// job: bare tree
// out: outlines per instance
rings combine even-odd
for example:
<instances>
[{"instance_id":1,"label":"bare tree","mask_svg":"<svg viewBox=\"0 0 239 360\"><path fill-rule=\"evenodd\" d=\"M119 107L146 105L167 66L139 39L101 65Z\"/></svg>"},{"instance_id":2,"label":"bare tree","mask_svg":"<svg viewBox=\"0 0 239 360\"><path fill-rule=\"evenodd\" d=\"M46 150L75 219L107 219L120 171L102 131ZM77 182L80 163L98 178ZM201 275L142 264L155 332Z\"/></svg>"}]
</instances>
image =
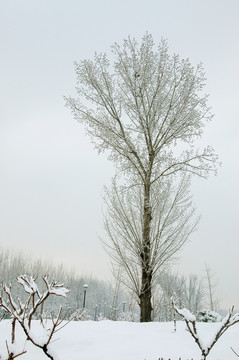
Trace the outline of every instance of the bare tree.
<instances>
[{"instance_id":1,"label":"bare tree","mask_svg":"<svg viewBox=\"0 0 239 360\"><path fill-rule=\"evenodd\" d=\"M172 310L172 296L178 299L178 307L186 307L187 309L195 314L203 307L204 294L203 288L201 280L197 276L190 274L188 278L167 272L162 272L157 278L156 280L161 290L161 298L163 294L164 302L164 308L165 320L171 320L173 315Z\"/></svg>"},{"instance_id":2,"label":"bare tree","mask_svg":"<svg viewBox=\"0 0 239 360\"><path fill-rule=\"evenodd\" d=\"M216 293L216 285L213 278L214 278L213 274L211 270L206 263L205 265L206 279L208 291L208 305L210 309L210 310L215 311L217 310L220 302L220 300Z\"/></svg>"},{"instance_id":3,"label":"bare tree","mask_svg":"<svg viewBox=\"0 0 239 360\"><path fill-rule=\"evenodd\" d=\"M110 158L116 163L120 172L124 175L128 185L138 184L141 192L140 200L142 209L141 244L141 262L140 297L141 321L151 321L151 286L153 269L151 268L153 207L152 202L154 186L158 182L163 183L163 179L179 172L186 172L203 177L207 176L210 171L215 171L215 162L217 158L210 147L200 150L194 147L195 140L202 135L205 122L211 120L212 116L207 105L207 96L201 93L206 79L201 64L194 68L188 60L180 60L177 55L169 56L166 40L162 40L155 52L152 36L146 33L140 46L136 40L129 37L121 47L116 43L112 48L114 59L112 65L105 54L96 54L94 60L83 60L75 65L78 84L77 91L78 99L68 97L67 103L76 119L85 125L86 129L99 151L107 150Z\"/></svg>"},{"instance_id":4,"label":"bare tree","mask_svg":"<svg viewBox=\"0 0 239 360\"><path fill-rule=\"evenodd\" d=\"M190 275L188 283L188 286L186 287L186 291L184 295L184 306L194 313L196 314L200 309L202 305L202 301L204 298L204 292L203 288L202 283L198 278L196 275Z\"/></svg>"}]
</instances>

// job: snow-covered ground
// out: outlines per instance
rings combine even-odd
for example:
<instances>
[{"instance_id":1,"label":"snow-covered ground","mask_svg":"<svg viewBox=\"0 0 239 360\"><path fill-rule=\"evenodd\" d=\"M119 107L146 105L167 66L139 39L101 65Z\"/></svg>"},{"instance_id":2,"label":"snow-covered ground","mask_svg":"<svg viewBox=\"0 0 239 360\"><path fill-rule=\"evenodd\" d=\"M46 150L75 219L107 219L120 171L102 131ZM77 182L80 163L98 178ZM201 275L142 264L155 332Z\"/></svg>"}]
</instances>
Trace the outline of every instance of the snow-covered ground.
<instances>
[{"instance_id":1,"label":"snow-covered ground","mask_svg":"<svg viewBox=\"0 0 239 360\"><path fill-rule=\"evenodd\" d=\"M180 356L182 360L201 360L200 351L191 336L186 330L184 322L178 320L176 333L173 332L173 323L161 323L157 322L149 323L114 322L109 320L96 322L92 321L78 322L72 322L56 333L54 338L49 347L50 351L54 356L54 360L157 360L162 357L166 360L178 360ZM236 355L231 351L230 347L239 352L239 324L236 324L227 331L219 340L215 345L208 357L208 360L233 360L237 359ZM28 352L16 359L25 360L46 360L47 358L42 351L25 341L25 337L22 330L18 327L16 336L17 340L16 348L19 353L24 349ZM1 359L6 360L6 350L5 339L10 343L11 324L9 320L0 321L0 347ZM218 323L199 323L198 326L200 337L207 343L215 332L219 325ZM34 321L33 326L33 330L39 333L38 326L38 322Z\"/></svg>"}]
</instances>

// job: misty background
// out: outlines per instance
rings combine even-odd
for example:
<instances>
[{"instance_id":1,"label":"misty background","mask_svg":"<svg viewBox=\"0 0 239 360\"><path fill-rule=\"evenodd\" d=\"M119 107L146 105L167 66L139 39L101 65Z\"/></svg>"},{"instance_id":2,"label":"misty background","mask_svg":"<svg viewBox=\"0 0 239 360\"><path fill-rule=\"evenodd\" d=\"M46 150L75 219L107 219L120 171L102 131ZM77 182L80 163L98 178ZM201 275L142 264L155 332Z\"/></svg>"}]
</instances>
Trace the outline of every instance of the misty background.
<instances>
[{"instance_id":1,"label":"misty background","mask_svg":"<svg viewBox=\"0 0 239 360\"><path fill-rule=\"evenodd\" d=\"M73 61L94 57L94 51L110 53L110 46L115 42L121 43L129 34L139 40L146 31L152 34L156 44L163 38L167 38L170 52L179 54L181 58L189 58L193 65L203 62L207 79L205 90L210 96L208 102L215 116L212 122L207 126L201 143L213 146L222 163L217 177L211 175L208 180L194 179L192 190L197 211L202 217L198 230L191 236L191 240L180 253L174 268L182 274L194 273L204 277L205 262L211 268L221 293L222 306L239 305L238 266L239 243L238 238L238 225L239 205L238 182L239 168L238 153L239 113L238 101L239 97L239 24L238 20L239 4L238 0L179 0L118 1L44 0L1 0L0 7L0 80L0 247L22 252L33 258L41 257L54 263L61 263L80 274L88 274L104 280L111 279L109 260L100 243L98 235L103 235L102 197L103 186L109 184L114 173L114 166L104 154L98 155L81 125L74 120L69 110L65 108L63 96L75 95L76 80Z\"/></svg>"}]
</instances>

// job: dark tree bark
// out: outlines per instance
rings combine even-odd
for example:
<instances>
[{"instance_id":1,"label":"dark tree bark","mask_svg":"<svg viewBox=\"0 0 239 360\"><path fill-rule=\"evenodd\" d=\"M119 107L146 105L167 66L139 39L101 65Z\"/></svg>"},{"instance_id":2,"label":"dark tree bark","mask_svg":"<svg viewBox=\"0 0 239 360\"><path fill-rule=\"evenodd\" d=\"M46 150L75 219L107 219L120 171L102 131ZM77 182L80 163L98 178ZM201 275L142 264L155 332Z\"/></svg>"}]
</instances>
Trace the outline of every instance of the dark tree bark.
<instances>
[{"instance_id":1,"label":"dark tree bark","mask_svg":"<svg viewBox=\"0 0 239 360\"><path fill-rule=\"evenodd\" d=\"M143 241L141 259L142 257L142 277L141 284L140 305L141 313L140 320L143 322L147 322L151 321L151 316L152 306L151 302L152 292L152 280L151 257L151 245L150 232L152 216L152 212L150 202L150 185L149 178L144 187L144 195L143 232L142 237Z\"/></svg>"}]
</instances>

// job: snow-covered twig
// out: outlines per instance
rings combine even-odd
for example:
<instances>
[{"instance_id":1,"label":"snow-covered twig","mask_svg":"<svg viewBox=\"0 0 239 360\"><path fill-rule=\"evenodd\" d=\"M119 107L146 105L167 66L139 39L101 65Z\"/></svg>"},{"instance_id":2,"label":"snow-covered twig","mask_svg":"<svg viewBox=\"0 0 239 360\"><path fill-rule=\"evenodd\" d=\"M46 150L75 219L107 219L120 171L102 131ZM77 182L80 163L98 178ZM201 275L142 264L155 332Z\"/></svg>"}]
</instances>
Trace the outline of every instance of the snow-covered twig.
<instances>
[{"instance_id":1,"label":"snow-covered twig","mask_svg":"<svg viewBox=\"0 0 239 360\"><path fill-rule=\"evenodd\" d=\"M233 305L231 309L230 308L228 313L224 318L221 323L220 327L217 331L212 338L211 342L206 346L204 345L198 334L197 328L196 325L196 317L187 309L179 309L176 305L175 299L172 296L172 302L174 310L181 316L184 318L187 328L190 333L199 347L204 360L205 360L212 348L218 340L225 332L227 329L238 322L239 322L239 315L238 313L233 316L232 317L234 307Z\"/></svg>"}]
</instances>

